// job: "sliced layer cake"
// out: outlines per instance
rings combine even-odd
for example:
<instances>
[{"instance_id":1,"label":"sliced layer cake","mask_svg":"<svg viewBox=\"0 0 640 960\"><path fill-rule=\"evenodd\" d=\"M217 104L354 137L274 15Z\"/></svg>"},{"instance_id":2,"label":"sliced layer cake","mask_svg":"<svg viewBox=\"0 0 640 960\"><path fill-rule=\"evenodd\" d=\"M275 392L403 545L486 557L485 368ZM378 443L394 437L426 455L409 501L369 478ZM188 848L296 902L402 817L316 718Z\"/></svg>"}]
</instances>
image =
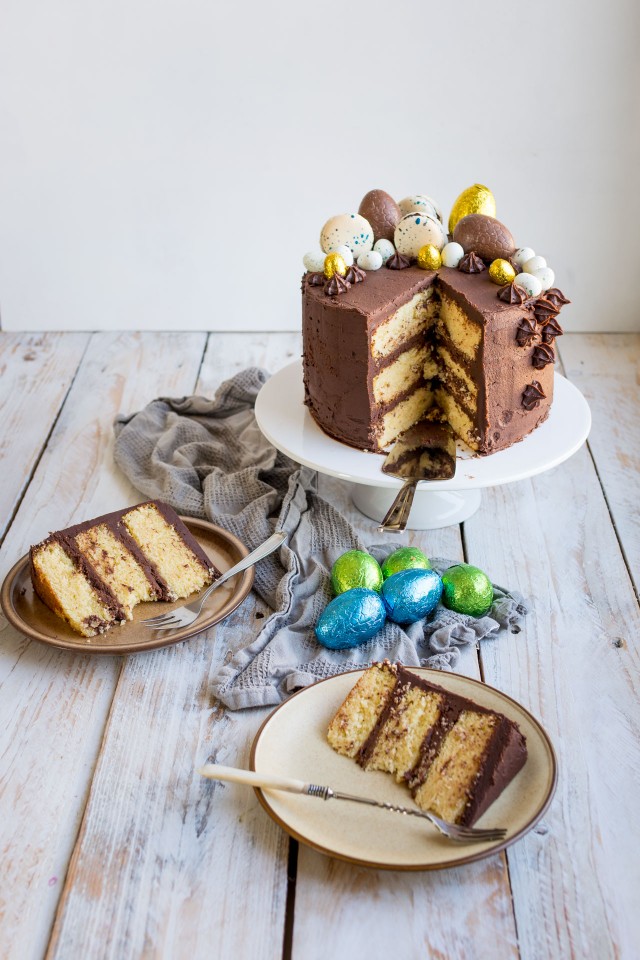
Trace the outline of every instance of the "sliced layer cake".
<instances>
[{"instance_id":1,"label":"sliced layer cake","mask_svg":"<svg viewBox=\"0 0 640 960\"><path fill-rule=\"evenodd\" d=\"M172 508L158 501L150 501L134 507L111 513L53 533L46 540L30 548L31 577L35 591L45 604L77 632L88 637L101 633L114 624L132 620L134 607L141 602L155 600L171 601L185 597L211 583L219 574L210 559Z\"/></svg>"},{"instance_id":2,"label":"sliced layer cake","mask_svg":"<svg viewBox=\"0 0 640 960\"><path fill-rule=\"evenodd\" d=\"M366 770L381 770L393 774L398 782L408 783L418 807L451 822L470 826L479 818L525 764L527 756L525 739L516 724L503 715L482 707L470 700L453 694L402 667L385 662L375 664L362 675L332 720L328 732L328 742L337 752L354 759Z\"/></svg>"}]
</instances>

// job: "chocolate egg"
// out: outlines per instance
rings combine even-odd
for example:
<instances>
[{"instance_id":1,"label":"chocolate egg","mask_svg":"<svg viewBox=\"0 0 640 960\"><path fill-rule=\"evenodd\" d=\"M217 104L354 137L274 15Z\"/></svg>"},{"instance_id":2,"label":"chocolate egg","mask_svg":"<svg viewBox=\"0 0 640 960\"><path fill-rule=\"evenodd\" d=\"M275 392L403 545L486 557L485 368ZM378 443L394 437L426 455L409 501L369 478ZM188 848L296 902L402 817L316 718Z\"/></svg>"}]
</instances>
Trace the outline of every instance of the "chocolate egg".
<instances>
[{"instance_id":1,"label":"chocolate egg","mask_svg":"<svg viewBox=\"0 0 640 960\"><path fill-rule=\"evenodd\" d=\"M448 241L443 226L437 219L422 213L410 213L401 219L396 228L394 235L394 243L397 251L401 254L411 257L417 257L421 248L428 244L432 244L440 251Z\"/></svg>"},{"instance_id":2,"label":"chocolate egg","mask_svg":"<svg viewBox=\"0 0 640 960\"><path fill-rule=\"evenodd\" d=\"M361 645L373 637L384 625L386 617L385 606L379 594L372 590L358 587L341 594L331 601L320 616L315 632L319 643L328 648L336 650L345 649Z\"/></svg>"},{"instance_id":3,"label":"chocolate egg","mask_svg":"<svg viewBox=\"0 0 640 960\"><path fill-rule=\"evenodd\" d=\"M492 262L489 268L489 276L492 281L498 285L503 286L514 281L516 275L516 271L508 260L502 258L498 258Z\"/></svg>"},{"instance_id":4,"label":"chocolate egg","mask_svg":"<svg viewBox=\"0 0 640 960\"><path fill-rule=\"evenodd\" d=\"M361 201L358 213L368 221L372 228L375 240L382 239L393 241L394 230L402 215L399 206L389 194L382 190L375 189L368 192Z\"/></svg>"},{"instance_id":5,"label":"chocolate egg","mask_svg":"<svg viewBox=\"0 0 640 960\"><path fill-rule=\"evenodd\" d=\"M429 615L436 607L442 595L443 585L440 576L433 570L415 569L405 569L388 577L384 582L382 588L382 595L388 618L394 622L401 624L413 623Z\"/></svg>"},{"instance_id":6,"label":"chocolate egg","mask_svg":"<svg viewBox=\"0 0 640 960\"><path fill-rule=\"evenodd\" d=\"M334 594L338 595L356 587L363 587L378 591L382 588L383 576L380 566L372 555L364 551L354 549L344 553L334 563L331 572L331 584Z\"/></svg>"},{"instance_id":7,"label":"chocolate egg","mask_svg":"<svg viewBox=\"0 0 640 960\"><path fill-rule=\"evenodd\" d=\"M396 550L386 558L381 567L383 577L387 578L394 574L403 570L416 568L421 569L431 569L431 565L429 560L423 552L417 547L401 547Z\"/></svg>"},{"instance_id":8,"label":"chocolate egg","mask_svg":"<svg viewBox=\"0 0 640 960\"><path fill-rule=\"evenodd\" d=\"M487 613L493 603L493 587L487 575L477 567L465 563L461 563L448 568L442 575L443 590L442 603L450 609L463 614L479 617Z\"/></svg>"},{"instance_id":9,"label":"chocolate egg","mask_svg":"<svg viewBox=\"0 0 640 960\"><path fill-rule=\"evenodd\" d=\"M499 221L492 217L481 214L471 214L461 219L457 224L453 233L453 239L462 245L466 253L473 251L484 260L491 261L498 259L508 259L513 255L515 248L513 238L509 230Z\"/></svg>"},{"instance_id":10,"label":"chocolate egg","mask_svg":"<svg viewBox=\"0 0 640 960\"><path fill-rule=\"evenodd\" d=\"M475 184L464 190L457 198L452 207L449 219L449 233L453 233L456 225L464 217L471 214L484 214L495 218L496 210L495 199L490 189L480 184Z\"/></svg>"},{"instance_id":11,"label":"chocolate egg","mask_svg":"<svg viewBox=\"0 0 640 960\"><path fill-rule=\"evenodd\" d=\"M343 245L347 245L355 256L372 249L374 240L373 231L368 221L359 214L340 214L329 219L322 228L320 239L321 248L327 254L335 251Z\"/></svg>"}]
</instances>

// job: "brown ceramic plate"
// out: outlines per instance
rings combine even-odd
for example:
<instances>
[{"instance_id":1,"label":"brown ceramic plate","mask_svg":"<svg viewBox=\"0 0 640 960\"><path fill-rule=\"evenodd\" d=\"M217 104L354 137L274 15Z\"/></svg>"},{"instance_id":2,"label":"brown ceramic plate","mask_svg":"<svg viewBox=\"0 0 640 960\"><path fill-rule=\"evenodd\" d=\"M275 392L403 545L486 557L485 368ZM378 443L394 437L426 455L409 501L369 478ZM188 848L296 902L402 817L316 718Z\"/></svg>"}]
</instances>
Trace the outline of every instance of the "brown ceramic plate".
<instances>
[{"instance_id":1,"label":"brown ceramic plate","mask_svg":"<svg viewBox=\"0 0 640 960\"><path fill-rule=\"evenodd\" d=\"M29 555L18 560L5 579L0 597L3 612L11 624L20 632L31 638L53 646L80 652L102 654L126 654L145 651L179 642L197 634L225 618L246 598L252 586L254 575L253 567L240 573L211 594L201 615L192 625L173 631L153 631L139 623L142 619L168 612L189 601L141 603L134 608L134 619L91 638L81 636L48 609L34 592L29 573ZM182 520L220 571L224 572L245 557L249 551L235 536L206 521L182 516Z\"/></svg>"},{"instance_id":2,"label":"brown ceramic plate","mask_svg":"<svg viewBox=\"0 0 640 960\"><path fill-rule=\"evenodd\" d=\"M291 836L320 852L355 864L382 869L405 870L433 870L457 866L493 855L519 839L539 821L551 802L557 779L555 752L544 729L524 707L494 688L461 675L413 667L414 672L453 692L506 715L517 723L527 740L528 757L524 767L476 824L481 827L506 827L507 838L500 842L466 844L448 841L426 822L376 808L335 800L326 801L302 795L257 789L258 798L269 815ZM363 671L351 671L308 686L277 708L264 722L253 741L250 759L251 769L332 787L338 790L409 807L414 804L408 789L383 772L366 772L352 760L334 752L325 738L329 722Z\"/></svg>"}]
</instances>

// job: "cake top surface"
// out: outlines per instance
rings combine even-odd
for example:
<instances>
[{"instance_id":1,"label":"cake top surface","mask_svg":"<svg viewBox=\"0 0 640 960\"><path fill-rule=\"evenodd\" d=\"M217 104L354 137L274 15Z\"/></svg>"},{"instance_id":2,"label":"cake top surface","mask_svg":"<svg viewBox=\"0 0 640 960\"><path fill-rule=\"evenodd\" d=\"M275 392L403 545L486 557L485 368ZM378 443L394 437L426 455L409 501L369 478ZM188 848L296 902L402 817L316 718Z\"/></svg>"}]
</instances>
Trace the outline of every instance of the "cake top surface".
<instances>
[{"instance_id":1,"label":"cake top surface","mask_svg":"<svg viewBox=\"0 0 640 960\"><path fill-rule=\"evenodd\" d=\"M366 281L353 284L342 294L328 297L323 287L319 285L315 286L310 283L308 274L303 280L308 297L324 306L329 299L332 307L348 311L355 311L369 316L379 311L387 312L397 304L411 299L415 294L429 287L436 275L435 271L426 271L415 266L401 270L381 269L367 274Z\"/></svg>"}]
</instances>

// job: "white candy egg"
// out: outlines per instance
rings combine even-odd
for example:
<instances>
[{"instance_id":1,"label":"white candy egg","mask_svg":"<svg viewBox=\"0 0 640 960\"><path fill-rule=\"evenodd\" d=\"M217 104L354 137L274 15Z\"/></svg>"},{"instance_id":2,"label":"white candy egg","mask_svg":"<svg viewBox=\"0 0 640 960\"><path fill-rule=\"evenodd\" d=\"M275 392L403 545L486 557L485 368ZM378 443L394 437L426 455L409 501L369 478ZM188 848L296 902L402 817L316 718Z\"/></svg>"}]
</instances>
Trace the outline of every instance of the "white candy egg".
<instances>
[{"instance_id":1,"label":"white candy egg","mask_svg":"<svg viewBox=\"0 0 640 960\"><path fill-rule=\"evenodd\" d=\"M343 246L347 246L355 256L371 250L373 246L374 238L372 227L366 219L358 214L342 214L330 218L323 226L320 237L320 244L325 254L336 251Z\"/></svg>"},{"instance_id":2,"label":"white candy egg","mask_svg":"<svg viewBox=\"0 0 640 960\"><path fill-rule=\"evenodd\" d=\"M453 268L457 268L464 254L464 250L461 244L452 241L445 245L441 252L442 262L443 266Z\"/></svg>"},{"instance_id":3,"label":"white candy egg","mask_svg":"<svg viewBox=\"0 0 640 960\"><path fill-rule=\"evenodd\" d=\"M553 269L546 267L535 271L532 275L540 281L542 285L542 290L546 291L553 287L555 282L555 275Z\"/></svg>"},{"instance_id":4,"label":"white candy egg","mask_svg":"<svg viewBox=\"0 0 640 960\"><path fill-rule=\"evenodd\" d=\"M537 271L547 267L547 263L545 258L541 256L533 256L525 262L522 268L524 272L533 274Z\"/></svg>"},{"instance_id":5,"label":"white candy egg","mask_svg":"<svg viewBox=\"0 0 640 960\"><path fill-rule=\"evenodd\" d=\"M532 248L524 247L517 250L513 258L514 261L519 268L523 269L526 262L535 256L535 252Z\"/></svg>"},{"instance_id":6,"label":"white candy egg","mask_svg":"<svg viewBox=\"0 0 640 960\"><path fill-rule=\"evenodd\" d=\"M375 250L371 250L360 254L357 259L357 265L366 271L375 271L381 268L383 264L383 259L381 253Z\"/></svg>"},{"instance_id":7,"label":"white candy egg","mask_svg":"<svg viewBox=\"0 0 640 960\"><path fill-rule=\"evenodd\" d=\"M525 272L517 274L513 282L523 288L530 297L538 297L542 291L542 283L538 278L528 273Z\"/></svg>"},{"instance_id":8,"label":"white candy egg","mask_svg":"<svg viewBox=\"0 0 640 960\"><path fill-rule=\"evenodd\" d=\"M325 254L319 250L317 251L311 251L306 253L303 258L303 262L305 269L309 272L322 272L324 268L324 264Z\"/></svg>"},{"instance_id":9,"label":"white candy egg","mask_svg":"<svg viewBox=\"0 0 640 960\"><path fill-rule=\"evenodd\" d=\"M407 215L414 212L421 212L436 219L443 219L438 206L431 198L425 195L412 195L401 200L398 205L403 216Z\"/></svg>"},{"instance_id":10,"label":"white candy egg","mask_svg":"<svg viewBox=\"0 0 640 960\"><path fill-rule=\"evenodd\" d=\"M381 255L383 264L385 264L393 255L395 251L393 243L386 239L380 239L374 243L373 250Z\"/></svg>"},{"instance_id":11,"label":"white candy egg","mask_svg":"<svg viewBox=\"0 0 640 960\"><path fill-rule=\"evenodd\" d=\"M339 246L335 252L339 253L343 258L346 266L348 267L352 265L354 261L354 257L352 252L350 248L346 245Z\"/></svg>"},{"instance_id":12,"label":"white candy egg","mask_svg":"<svg viewBox=\"0 0 640 960\"><path fill-rule=\"evenodd\" d=\"M409 214L403 217L396 227L394 234L394 241L396 249L400 253L410 257L417 257L420 248L427 244L433 244L438 250L442 250L447 241L447 236L441 223L433 217L418 212Z\"/></svg>"}]
</instances>

